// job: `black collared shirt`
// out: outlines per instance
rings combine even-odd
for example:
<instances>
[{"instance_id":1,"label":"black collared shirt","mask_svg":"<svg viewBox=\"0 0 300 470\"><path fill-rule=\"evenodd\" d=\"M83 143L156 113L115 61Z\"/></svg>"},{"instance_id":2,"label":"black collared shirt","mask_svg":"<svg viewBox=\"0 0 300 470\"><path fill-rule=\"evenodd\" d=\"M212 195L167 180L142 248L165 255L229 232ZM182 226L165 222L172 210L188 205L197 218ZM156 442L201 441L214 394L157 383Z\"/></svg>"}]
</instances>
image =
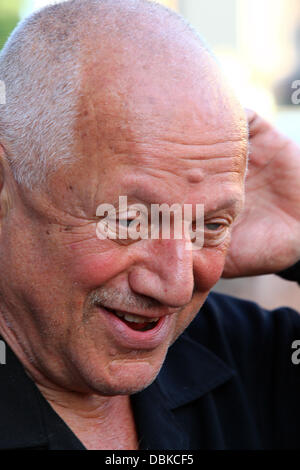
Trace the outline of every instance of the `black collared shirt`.
<instances>
[{"instance_id":1,"label":"black collared shirt","mask_svg":"<svg viewBox=\"0 0 300 470\"><path fill-rule=\"evenodd\" d=\"M218 294L210 294L196 318L169 350L167 357L157 378L147 389L131 396L132 405L141 449L161 449L184 450L207 449L269 449L300 448L299 430L300 414L300 365L293 364L291 357L293 353L292 344L295 340L300 340L300 315L291 309L282 308L269 312L253 303ZM84 446L51 407L25 372L20 362L7 345L6 365L0 365L0 449L64 449L85 450ZM294 277L299 275L298 268L294 273Z\"/></svg>"}]
</instances>

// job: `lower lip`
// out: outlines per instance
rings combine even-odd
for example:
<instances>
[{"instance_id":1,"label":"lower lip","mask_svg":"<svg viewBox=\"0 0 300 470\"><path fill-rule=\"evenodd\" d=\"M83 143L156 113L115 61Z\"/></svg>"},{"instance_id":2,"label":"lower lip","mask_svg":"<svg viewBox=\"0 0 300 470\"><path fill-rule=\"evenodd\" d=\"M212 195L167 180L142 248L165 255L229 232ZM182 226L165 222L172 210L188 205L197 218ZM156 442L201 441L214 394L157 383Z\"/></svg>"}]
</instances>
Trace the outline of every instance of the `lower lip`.
<instances>
[{"instance_id":1,"label":"lower lip","mask_svg":"<svg viewBox=\"0 0 300 470\"><path fill-rule=\"evenodd\" d=\"M157 323L152 329L145 331L140 331L132 329L118 317L104 308L100 307L96 307L102 315L103 320L106 322L106 326L113 336L115 341L122 347L133 349L144 350L156 348L166 340L169 334L172 314L161 317Z\"/></svg>"}]
</instances>

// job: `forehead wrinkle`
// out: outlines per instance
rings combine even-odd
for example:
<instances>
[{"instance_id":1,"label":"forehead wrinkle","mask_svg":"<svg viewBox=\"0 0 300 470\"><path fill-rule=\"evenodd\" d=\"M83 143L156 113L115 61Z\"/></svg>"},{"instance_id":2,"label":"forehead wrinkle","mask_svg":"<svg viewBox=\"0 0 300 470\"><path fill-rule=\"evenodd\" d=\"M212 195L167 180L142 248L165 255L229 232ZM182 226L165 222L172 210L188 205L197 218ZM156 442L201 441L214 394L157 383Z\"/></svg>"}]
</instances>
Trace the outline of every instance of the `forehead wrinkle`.
<instances>
[{"instance_id":1,"label":"forehead wrinkle","mask_svg":"<svg viewBox=\"0 0 300 470\"><path fill-rule=\"evenodd\" d=\"M192 146L192 151L188 153L186 151L182 154L181 158L186 159L198 159L201 161L222 158L240 157L245 156L247 149L247 145L244 140L227 140L226 141L209 144L205 144Z\"/></svg>"},{"instance_id":2,"label":"forehead wrinkle","mask_svg":"<svg viewBox=\"0 0 300 470\"><path fill-rule=\"evenodd\" d=\"M163 179L171 174L188 180L190 179L196 183L204 180L206 176L217 174L233 173L243 174L245 166L245 159L241 156L222 156L206 158L199 157L198 159L177 158L170 156L161 159L153 157L145 156L139 159L135 157L134 163L143 171L149 175Z\"/></svg>"},{"instance_id":3,"label":"forehead wrinkle","mask_svg":"<svg viewBox=\"0 0 300 470\"><path fill-rule=\"evenodd\" d=\"M199 162L207 160L211 160L223 158L245 158L248 148L247 141L240 139L228 140L203 144L175 143L166 139L161 140L137 141L127 140L123 140L118 146L114 140L115 149L122 147L122 151L127 153L138 162L142 162L147 163L156 159L161 163L163 159L170 161L177 159L177 161L183 160L190 161L194 160Z\"/></svg>"},{"instance_id":4,"label":"forehead wrinkle","mask_svg":"<svg viewBox=\"0 0 300 470\"><path fill-rule=\"evenodd\" d=\"M201 140L190 141L193 139L189 138L189 142L185 143L182 139L183 135L180 135L181 139L176 140L176 136L172 136L172 138L167 138L165 135L162 140L175 144L184 145L193 147L194 146L199 146L203 147L217 145L217 144L236 143L240 142L241 143L247 143L247 136L241 135L241 132L233 129L230 133L232 137L226 137L218 138L215 131L213 139L208 132L201 132Z\"/></svg>"}]
</instances>

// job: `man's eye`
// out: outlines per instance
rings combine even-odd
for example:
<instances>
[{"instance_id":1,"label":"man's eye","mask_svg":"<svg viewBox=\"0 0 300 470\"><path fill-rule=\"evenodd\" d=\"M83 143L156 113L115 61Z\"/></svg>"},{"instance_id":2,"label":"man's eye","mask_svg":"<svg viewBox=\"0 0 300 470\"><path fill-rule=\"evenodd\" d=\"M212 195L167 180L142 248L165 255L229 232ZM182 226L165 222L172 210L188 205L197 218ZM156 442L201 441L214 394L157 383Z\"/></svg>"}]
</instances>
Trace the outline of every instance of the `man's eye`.
<instances>
[{"instance_id":1,"label":"man's eye","mask_svg":"<svg viewBox=\"0 0 300 470\"><path fill-rule=\"evenodd\" d=\"M130 244L143 238L145 230L148 234L148 220L146 216L138 208L137 210L130 211L117 219L116 227L116 231L118 234L118 240L122 243Z\"/></svg>"},{"instance_id":2,"label":"man's eye","mask_svg":"<svg viewBox=\"0 0 300 470\"><path fill-rule=\"evenodd\" d=\"M217 231L223 228L224 226L223 224L219 223L206 223L205 225L205 229L206 228L210 231Z\"/></svg>"},{"instance_id":3,"label":"man's eye","mask_svg":"<svg viewBox=\"0 0 300 470\"><path fill-rule=\"evenodd\" d=\"M127 226L127 229L130 225L130 223L135 219L131 219L127 218L129 219L118 219L117 221L119 225L126 228Z\"/></svg>"},{"instance_id":4,"label":"man's eye","mask_svg":"<svg viewBox=\"0 0 300 470\"><path fill-rule=\"evenodd\" d=\"M220 245L227 239L229 232L230 224L226 221L214 222L209 222L205 223L204 228L204 244L208 247L212 247Z\"/></svg>"}]
</instances>

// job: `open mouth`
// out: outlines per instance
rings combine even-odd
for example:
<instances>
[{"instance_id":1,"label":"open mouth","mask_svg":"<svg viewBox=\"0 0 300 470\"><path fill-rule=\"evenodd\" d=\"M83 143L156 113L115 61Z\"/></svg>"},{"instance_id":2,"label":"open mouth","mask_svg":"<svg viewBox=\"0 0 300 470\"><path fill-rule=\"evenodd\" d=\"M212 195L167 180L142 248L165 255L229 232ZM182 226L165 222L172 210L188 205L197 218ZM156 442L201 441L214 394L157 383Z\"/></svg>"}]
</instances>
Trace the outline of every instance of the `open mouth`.
<instances>
[{"instance_id":1,"label":"open mouth","mask_svg":"<svg viewBox=\"0 0 300 470\"><path fill-rule=\"evenodd\" d=\"M112 309L105 307L106 310L111 313L118 317L119 319L129 327L134 330L144 332L152 329L155 328L159 320L159 318L148 318L133 314L131 314Z\"/></svg>"}]
</instances>

